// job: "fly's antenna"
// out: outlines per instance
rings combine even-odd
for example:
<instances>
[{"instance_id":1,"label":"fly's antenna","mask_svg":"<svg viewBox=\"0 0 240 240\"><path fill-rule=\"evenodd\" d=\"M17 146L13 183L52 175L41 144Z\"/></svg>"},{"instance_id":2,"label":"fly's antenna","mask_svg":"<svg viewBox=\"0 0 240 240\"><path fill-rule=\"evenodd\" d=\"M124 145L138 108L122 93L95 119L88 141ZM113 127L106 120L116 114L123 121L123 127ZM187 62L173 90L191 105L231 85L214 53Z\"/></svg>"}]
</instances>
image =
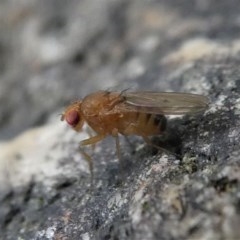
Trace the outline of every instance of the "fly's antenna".
<instances>
[{"instance_id":1,"label":"fly's antenna","mask_svg":"<svg viewBox=\"0 0 240 240\"><path fill-rule=\"evenodd\" d=\"M60 113L56 115L59 116L60 116L60 120L63 121L64 121L64 119L65 115L63 113Z\"/></svg>"}]
</instances>

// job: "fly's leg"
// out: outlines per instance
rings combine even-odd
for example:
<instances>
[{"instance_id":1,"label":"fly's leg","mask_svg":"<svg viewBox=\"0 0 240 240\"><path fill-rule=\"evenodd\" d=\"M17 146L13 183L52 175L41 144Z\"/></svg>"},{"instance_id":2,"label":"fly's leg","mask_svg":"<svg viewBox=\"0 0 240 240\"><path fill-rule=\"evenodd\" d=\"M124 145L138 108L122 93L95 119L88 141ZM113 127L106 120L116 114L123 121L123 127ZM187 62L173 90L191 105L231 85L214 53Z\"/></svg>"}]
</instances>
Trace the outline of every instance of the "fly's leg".
<instances>
[{"instance_id":1,"label":"fly's leg","mask_svg":"<svg viewBox=\"0 0 240 240\"><path fill-rule=\"evenodd\" d=\"M115 138L116 142L116 151L118 159L121 165L121 159L120 150L120 146L119 137L117 134Z\"/></svg>"},{"instance_id":2,"label":"fly's leg","mask_svg":"<svg viewBox=\"0 0 240 240\"><path fill-rule=\"evenodd\" d=\"M166 149L159 146L153 143L152 142L147 136L143 135L141 135L144 140L148 145L152 146L157 149L169 155L173 155L177 156L175 153L171 152Z\"/></svg>"},{"instance_id":3,"label":"fly's leg","mask_svg":"<svg viewBox=\"0 0 240 240\"><path fill-rule=\"evenodd\" d=\"M90 139L91 138L93 137L93 133L90 128L88 128L86 129L88 136L89 134ZM92 151L94 151L96 144L92 144Z\"/></svg>"},{"instance_id":4,"label":"fly's leg","mask_svg":"<svg viewBox=\"0 0 240 240\"><path fill-rule=\"evenodd\" d=\"M93 186L93 176L94 178L93 169L93 161L90 155L87 154L83 149L79 148L80 152L83 156L85 160L86 160L89 166L89 169L91 177L91 186Z\"/></svg>"},{"instance_id":5,"label":"fly's leg","mask_svg":"<svg viewBox=\"0 0 240 240\"><path fill-rule=\"evenodd\" d=\"M117 129L113 129L112 133L112 137L113 136L115 137L116 151L117 157L120 165L121 173L123 169L123 167L121 159L120 144L119 138L118 131Z\"/></svg>"},{"instance_id":6,"label":"fly's leg","mask_svg":"<svg viewBox=\"0 0 240 240\"><path fill-rule=\"evenodd\" d=\"M81 146L92 145L93 145L102 140L105 138L105 135L97 135L92 137L91 137L87 139L81 141L80 144Z\"/></svg>"},{"instance_id":7,"label":"fly's leg","mask_svg":"<svg viewBox=\"0 0 240 240\"><path fill-rule=\"evenodd\" d=\"M91 137L87 139L83 140L80 142L80 146L92 145L94 145L98 142L102 140L102 139L106 137L103 135L98 135ZM91 176L91 185L93 182L93 161L90 155L89 155L80 147L80 151L81 153L84 157L87 162L88 162L90 174Z\"/></svg>"}]
</instances>

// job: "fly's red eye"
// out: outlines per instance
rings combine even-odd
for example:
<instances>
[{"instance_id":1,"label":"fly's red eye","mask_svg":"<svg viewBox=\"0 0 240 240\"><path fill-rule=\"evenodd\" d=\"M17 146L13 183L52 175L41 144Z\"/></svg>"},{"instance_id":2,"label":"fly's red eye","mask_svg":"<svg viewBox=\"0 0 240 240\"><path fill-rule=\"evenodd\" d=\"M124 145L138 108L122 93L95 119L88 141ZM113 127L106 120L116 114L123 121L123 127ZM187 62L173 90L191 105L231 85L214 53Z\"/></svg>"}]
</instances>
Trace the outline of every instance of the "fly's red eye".
<instances>
[{"instance_id":1,"label":"fly's red eye","mask_svg":"<svg viewBox=\"0 0 240 240\"><path fill-rule=\"evenodd\" d=\"M67 113L65 118L67 123L73 127L77 125L80 120L80 117L77 111L75 110L71 110L71 111Z\"/></svg>"}]
</instances>

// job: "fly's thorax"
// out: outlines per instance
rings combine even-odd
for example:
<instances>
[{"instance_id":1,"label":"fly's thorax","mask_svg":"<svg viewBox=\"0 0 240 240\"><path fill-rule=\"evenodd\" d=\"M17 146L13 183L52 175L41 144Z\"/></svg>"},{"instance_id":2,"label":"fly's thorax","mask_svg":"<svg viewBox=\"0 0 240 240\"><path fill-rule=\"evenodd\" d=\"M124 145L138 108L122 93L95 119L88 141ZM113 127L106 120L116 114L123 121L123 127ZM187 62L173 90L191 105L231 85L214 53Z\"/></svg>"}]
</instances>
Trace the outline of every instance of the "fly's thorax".
<instances>
[{"instance_id":1,"label":"fly's thorax","mask_svg":"<svg viewBox=\"0 0 240 240\"><path fill-rule=\"evenodd\" d=\"M81 108L83 115L87 118L88 116L92 116L95 115L100 111L102 103L102 99L103 99L101 92L98 92L91 94L85 97L82 102L82 110Z\"/></svg>"},{"instance_id":2,"label":"fly's thorax","mask_svg":"<svg viewBox=\"0 0 240 240\"><path fill-rule=\"evenodd\" d=\"M82 110L83 114L86 118L89 116L95 116L108 113L108 112L112 110L117 103L118 103L119 93L115 92L99 91L98 92L91 94L85 97L82 102Z\"/></svg>"}]
</instances>

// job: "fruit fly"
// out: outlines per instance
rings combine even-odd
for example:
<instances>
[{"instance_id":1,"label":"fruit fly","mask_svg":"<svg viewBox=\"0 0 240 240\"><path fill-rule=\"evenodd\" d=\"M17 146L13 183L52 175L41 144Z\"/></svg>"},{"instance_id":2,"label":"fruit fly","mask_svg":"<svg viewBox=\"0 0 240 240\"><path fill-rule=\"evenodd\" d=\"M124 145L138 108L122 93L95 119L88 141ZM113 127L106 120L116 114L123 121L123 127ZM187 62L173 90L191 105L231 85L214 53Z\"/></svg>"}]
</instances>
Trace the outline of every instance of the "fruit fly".
<instances>
[{"instance_id":1,"label":"fruit fly","mask_svg":"<svg viewBox=\"0 0 240 240\"><path fill-rule=\"evenodd\" d=\"M167 123L165 115L178 115L198 113L206 109L208 105L208 100L205 96L186 93L164 92L153 92L147 91L129 92L125 91L119 92L99 91L86 96L86 97L81 100L75 102L68 106L62 115L61 120L65 120L75 131L80 131L82 128L85 121L97 134L79 142L81 146L90 145L94 145L109 135L115 137L116 141L116 147L119 160L120 158L119 134L127 136L130 135L136 135L141 136L149 145L151 142L149 136L161 134L165 131ZM91 175L93 170L92 163L92 158L82 150L81 151L88 161L91 173Z\"/></svg>"}]
</instances>

